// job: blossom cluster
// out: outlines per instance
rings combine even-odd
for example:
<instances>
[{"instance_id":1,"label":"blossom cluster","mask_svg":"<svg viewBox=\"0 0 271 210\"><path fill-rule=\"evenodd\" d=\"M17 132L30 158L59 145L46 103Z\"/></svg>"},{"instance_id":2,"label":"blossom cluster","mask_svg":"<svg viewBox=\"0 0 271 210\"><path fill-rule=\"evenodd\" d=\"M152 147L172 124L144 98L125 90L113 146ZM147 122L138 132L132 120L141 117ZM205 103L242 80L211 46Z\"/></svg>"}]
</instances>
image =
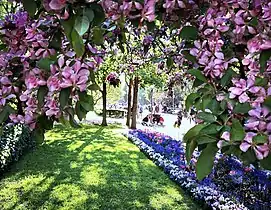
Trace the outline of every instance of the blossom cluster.
<instances>
[{"instance_id":1,"label":"blossom cluster","mask_svg":"<svg viewBox=\"0 0 271 210\"><path fill-rule=\"evenodd\" d=\"M230 118L236 118L234 109L237 104L250 106L250 110L238 117L245 129L246 134L240 145L241 152L247 152L250 147L254 150L257 159L261 160L265 158L269 155L271 148L271 121L270 112L264 104L265 98L270 97L271 91L270 75L271 61L268 57L264 67L261 61L263 54L271 50L270 25L270 13L271 5L269 1L252 1L242 0L240 1L210 1L210 6L206 12L198 18L199 34L198 39L194 41L194 46L190 50L190 54L195 57L198 67L207 79L209 84L214 84L218 87L215 92L217 101L225 100L227 104L227 111ZM219 148L223 147L222 142L229 142L231 138L228 132L219 134L223 140L219 142ZM265 135L267 139L263 142L254 142L253 137ZM224 85L220 86L221 81L227 77L232 78L227 86ZM266 81L261 83L260 81Z\"/></svg>"},{"instance_id":2,"label":"blossom cluster","mask_svg":"<svg viewBox=\"0 0 271 210\"><path fill-rule=\"evenodd\" d=\"M14 14L6 16L5 20L1 22L1 28L0 32L7 50L0 52L0 111L6 110L17 105L17 111L8 111L8 117L10 122L15 123L22 123L28 125L33 130L36 126L37 116L44 115L49 118L57 119L63 116L63 111L60 106L60 93L64 90L68 90L68 98L74 103L79 100L78 93L86 91L89 81L90 72L94 70L102 61L99 50L88 44L88 49L93 55L84 59L75 57L74 51L70 49L65 38L59 43L63 51L61 55L57 55L55 50L51 43L52 39L61 29L59 24L54 17L48 16L41 17L37 20L31 20L27 13L22 11L19 11Z\"/></svg>"},{"instance_id":3,"label":"blossom cluster","mask_svg":"<svg viewBox=\"0 0 271 210\"><path fill-rule=\"evenodd\" d=\"M210 175L201 181L197 181L194 167L200 152L195 151L191 161L188 165L184 158L185 154L185 150L181 142L175 140L170 137L163 134L149 131L135 130L137 131L129 131L128 138L134 143L158 165L163 168L165 172L169 174L171 179L175 181L193 197L200 203L207 205L213 209L267 209L270 205L270 199L271 183L269 179L271 174L265 171L258 170L251 166L244 166L237 158L218 155L216 157L215 166Z\"/></svg>"}]
</instances>

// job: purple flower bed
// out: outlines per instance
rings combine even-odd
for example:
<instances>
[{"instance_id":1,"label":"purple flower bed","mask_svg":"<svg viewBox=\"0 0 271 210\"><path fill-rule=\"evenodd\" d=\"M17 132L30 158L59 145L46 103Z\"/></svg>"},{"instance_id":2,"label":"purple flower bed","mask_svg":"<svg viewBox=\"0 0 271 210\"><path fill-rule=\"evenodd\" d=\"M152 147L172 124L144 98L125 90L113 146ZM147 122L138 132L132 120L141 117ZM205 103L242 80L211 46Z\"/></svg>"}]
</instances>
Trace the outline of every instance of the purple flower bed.
<instances>
[{"instance_id":1,"label":"purple flower bed","mask_svg":"<svg viewBox=\"0 0 271 210\"><path fill-rule=\"evenodd\" d=\"M233 157L228 157L217 155L214 168L212 172L208 177L201 181L196 180L195 165L199 152L194 152L190 165L187 164L185 158L185 149L181 142L159 133L139 130L133 130L129 131L128 138L135 144L151 159L167 173L175 181L194 198L194 199L205 207L213 209L251 209L264 210L271 209L271 178L270 173L256 169L252 167L244 167L240 161Z\"/></svg>"}]
</instances>

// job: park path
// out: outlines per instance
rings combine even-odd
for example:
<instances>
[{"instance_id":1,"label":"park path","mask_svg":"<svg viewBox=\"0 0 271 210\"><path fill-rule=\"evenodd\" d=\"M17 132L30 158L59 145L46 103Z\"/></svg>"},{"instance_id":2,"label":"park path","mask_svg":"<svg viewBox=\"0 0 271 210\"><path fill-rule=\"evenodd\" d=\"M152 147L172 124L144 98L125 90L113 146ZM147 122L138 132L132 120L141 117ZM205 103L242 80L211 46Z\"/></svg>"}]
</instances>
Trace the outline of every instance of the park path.
<instances>
[{"instance_id":1,"label":"park path","mask_svg":"<svg viewBox=\"0 0 271 210\"><path fill-rule=\"evenodd\" d=\"M141 125L141 120L143 119L138 119L137 127L138 129L147 130L145 129L150 130L162 133L170 136L175 139L180 140L182 140L183 135L191 128L195 125L195 123L186 118L183 118L180 128L174 128L174 126L173 125L177 118L177 115L169 114L164 114L164 113L160 115L162 115L165 121L164 126L165 127L159 126L153 126L153 127ZM102 120L102 117L95 114L95 112L89 112L86 117L85 123L90 123L101 124ZM107 118L108 123L118 123L124 126L125 128L126 119L123 119ZM142 117L143 117L148 114L147 113L143 113Z\"/></svg>"}]
</instances>

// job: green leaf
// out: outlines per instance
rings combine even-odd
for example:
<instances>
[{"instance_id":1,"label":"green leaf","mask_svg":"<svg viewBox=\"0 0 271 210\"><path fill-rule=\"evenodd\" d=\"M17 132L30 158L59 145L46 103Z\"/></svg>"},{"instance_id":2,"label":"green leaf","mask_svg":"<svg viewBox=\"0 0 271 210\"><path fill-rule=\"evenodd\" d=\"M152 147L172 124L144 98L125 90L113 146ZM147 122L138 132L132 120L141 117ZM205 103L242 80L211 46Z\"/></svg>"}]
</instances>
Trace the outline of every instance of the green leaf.
<instances>
[{"instance_id":1,"label":"green leaf","mask_svg":"<svg viewBox=\"0 0 271 210\"><path fill-rule=\"evenodd\" d=\"M70 42L71 44L72 42L72 32L74 29L75 16L71 16L68 20L62 20L61 23L64 29L65 34Z\"/></svg>"},{"instance_id":2,"label":"green leaf","mask_svg":"<svg viewBox=\"0 0 271 210\"><path fill-rule=\"evenodd\" d=\"M266 78L261 78L257 77L255 81L255 86L261 86L265 87L268 83L268 79Z\"/></svg>"},{"instance_id":3,"label":"green leaf","mask_svg":"<svg viewBox=\"0 0 271 210\"><path fill-rule=\"evenodd\" d=\"M271 155L269 152L269 156L264 159L260 161L260 165L265 169L267 170L271 170Z\"/></svg>"},{"instance_id":4,"label":"green leaf","mask_svg":"<svg viewBox=\"0 0 271 210\"><path fill-rule=\"evenodd\" d=\"M196 78L193 83L193 88L199 87L200 85L204 84L204 82Z\"/></svg>"},{"instance_id":5,"label":"green leaf","mask_svg":"<svg viewBox=\"0 0 271 210\"><path fill-rule=\"evenodd\" d=\"M45 97L47 95L48 91L48 87L46 86L40 86L37 93L38 105L40 107L42 107L44 103Z\"/></svg>"},{"instance_id":6,"label":"green leaf","mask_svg":"<svg viewBox=\"0 0 271 210\"><path fill-rule=\"evenodd\" d=\"M197 138L197 142L199 145L209 143L215 142L218 140L215 138L210 136L204 135L206 136L200 136Z\"/></svg>"},{"instance_id":7,"label":"green leaf","mask_svg":"<svg viewBox=\"0 0 271 210\"><path fill-rule=\"evenodd\" d=\"M93 30L93 34L92 41L97 45L102 45L104 41L103 32L103 30L102 29L98 27L94 27Z\"/></svg>"},{"instance_id":8,"label":"green leaf","mask_svg":"<svg viewBox=\"0 0 271 210\"><path fill-rule=\"evenodd\" d=\"M93 9L94 13L93 25L96 26L97 26L104 22L105 18L105 14L103 10L103 9L100 4L95 3L91 3L91 9Z\"/></svg>"},{"instance_id":9,"label":"green leaf","mask_svg":"<svg viewBox=\"0 0 271 210\"><path fill-rule=\"evenodd\" d=\"M268 50L264 50L261 52L259 61L260 63L260 72L262 73L266 70L267 62L269 59L271 55L271 51L270 49Z\"/></svg>"},{"instance_id":10,"label":"green leaf","mask_svg":"<svg viewBox=\"0 0 271 210\"><path fill-rule=\"evenodd\" d=\"M250 148L247 152L243 153L242 152L241 159L243 160L244 164L252 164L256 162L257 160L256 156L254 151Z\"/></svg>"},{"instance_id":11,"label":"green leaf","mask_svg":"<svg viewBox=\"0 0 271 210\"><path fill-rule=\"evenodd\" d=\"M258 23L258 21L257 17L253 17L249 23L251 26L256 27L257 27Z\"/></svg>"},{"instance_id":12,"label":"green leaf","mask_svg":"<svg viewBox=\"0 0 271 210\"><path fill-rule=\"evenodd\" d=\"M213 167L215 156L218 150L218 149L215 143L211 144L208 144L206 148L202 151L197 161L196 166L196 173L198 180L201 180L211 173Z\"/></svg>"},{"instance_id":13,"label":"green leaf","mask_svg":"<svg viewBox=\"0 0 271 210\"><path fill-rule=\"evenodd\" d=\"M69 114L69 121L70 125L74 128L81 128L81 127L75 120L73 115Z\"/></svg>"},{"instance_id":14,"label":"green leaf","mask_svg":"<svg viewBox=\"0 0 271 210\"><path fill-rule=\"evenodd\" d=\"M200 130L204 128L206 125L202 124L198 124L200 125L196 125L193 127L184 135L183 140L185 143L189 142L190 140L194 138L199 134Z\"/></svg>"},{"instance_id":15,"label":"green leaf","mask_svg":"<svg viewBox=\"0 0 271 210\"><path fill-rule=\"evenodd\" d=\"M239 120L235 119L233 119L232 122L232 128L230 134L232 142L233 141L241 141L243 140L245 136L245 132L244 128L240 122Z\"/></svg>"},{"instance_id":16,"label":"green leaf","mask_svg":"<svg viewBox=\"0 0 271 210\"><path fill-rule=\"evenodd\" d=\"M216 121L217 117L210 113L204 112L200 112L199 114L198 112L197 118L198 118L205 121L206 122L210 122L211 123Z\"/></svg>"},{"instance_id":17,"label":"green leaf","mask_svg":"<svg viewBox=\"0 0 271 210\"><path fill-rule=\"evenodd\" d=\"M184 27L183 27L180 33L180 36L182 39L193 40L197 39L198 33L197 29L195 27L191 26L186 26Z\"/></svg>"},{"instance_id":18,"label":"green leaf","mask_svg":"<svg viewBox=\"0 0 271 210\"><path fill-rule=\"evenodd\" d=\"M192 155L194 151L197 146L197 142L194 138L193 140L187 143L186 144L186 148L185 153L187 162L189 163L191 159Z\"/></svg>"},{"instance_id":19,"label":"green leaf","mask_svg":"<svg viewBox=\"0 0 271 210\"><path fill-rule=\"evenodd\" d=\"M74 49L78 57L84 56L83 55L85 51L85 48L84 43L82 38L75 29L74 30L73 29L71 33L72 43L73 49Z\"/></svg>"},{"instance_id":20,"label":"green leaf","mask_svg":"<svg viewBox=\"0 0 271 210\"><path fill-rule=\"evenodd\" d=\"M180 53L182 53L186 59L194 63L197 61L196 57L192 56L188 50L184 50Z\"/></svg>"},{"instance_id":21,"label":"green leaf","mask_svg":"<svg viewBox=\"0 0 271 210\"><path fill-rule=\"evenodd\" d=\"M56 62L48 58L43 58L41 59L36 63L39 68L42 69L49 71L50 71L50 65L55 63Z\"/></svg>"},{"instance_id":22,"label":"green leaf","mask_svg":"<svg viewBox=\"0 0 271 210\"><path fill-rule=\"evenodd\" d=\"M28 13L31 17L34 17L35 14L37 9L37 2L36 4L35 0L22 0L23 6Z\"/></svg>"},{"instance_id":23,"label":"green leaf","mask_svg":"<svg viewBox=\"0 0 271 210\"><path fill-rule=\"evenodd\" d=\"M40 115L37 119L37 121L39 125L42 129L49 130L51 130L53 127L53 123L55 122L51 119L50 119L45 115Z\"/></svg>"},{"instance_id":24,"label":"green leaf","mask_svg":"<svg viewBox=\"0 0 271 210\"><path fill-rule=\"evenodd\" d=\"M268 139L268 136L263 134L259 134L253 137L253 142L257 144L262 144L267 143Z\"/></svg>"},{"instance_id":25,"label":"green leaf","mask_svg":"<svg viewBox=\"0 0 271 210\"><path fill-rule=\"evenodd\" d=\"M92 22L94 18L95 15L94 14L93 10L90 8L84 8L83 15L87 17L90 23L91 22Z\"/></svg>"},{"instance_id":26,"label":"green leaf","mask_svg":"<svg viewBox=\"0 0 271 210\"><path fill-rule=\"evenodd\" d=\"M167 67L169 69L172 67L174 62L173 63L173 58L172 57L168 57L166 61Z\"/></svg>"},{"instance_id":27,"label":"green leaf","mask_svg":"<svg viewBox=\"0 0 271 210\"><path fill-rule=\"evenodd\" d=\"M44 137L45 131L41 128L37 128L32 132L34 133L32 133L35 140L38 145L42 144L43 143L45 138Z\"/></svg>"},{"instance_id":28,"label":"green leaf","mask_svg":"<svg viewBox=\"0 0 271 210\"><path fill-rule=\"evenodd\" d=\"M200 134L204 135L205 134L216 134L224 127L216 124L209 124L200 131Z\"/></svg>"},{"instance_id":29,"label":"green leaf","mask_svg":"<svg viewBox=\"0 0 271 210\"><path fill-rule=\"evenodd\" d=\"M60 93L60 99L59 97L60 102L60 106L62 109L67 105L70 95L71 89L69 88L64 88L66 89L62 89Z\"/></svg>"},{"instance_id":30,"label":"green leaf","mask_svg":"<svg viewBox=\"0 0 271 210\"><path fill-rule=\"evenodd\" d=\"M89 85L88 88L90 90L95 91L100 90L99 84L98 86L95 82L94 84Z\"/></svg>"},{"instance_id":31,"label":"green leaf","mask_svg":"<svg viewBox=\"0 0 271 210\"><path fill-rule=\"evenodd\" d=\"M80 105L87 111L93 111L94 110L94 106L92 105L95 103L87 102L80 101Z\"/></svg>"},{"instance_id":32,"label":"green leaf","mask_svg":"<svg viewBox=\"0 0 271 210\"><path fill-rule=\"evenodd\" d=\"M8 117L9 114L7 110L7 106L6 105L0 113L0 124L6 121Z\"/></svg>"},{"instance_id":33,"label":"green leaf","mask_svg":"<svg viewBox=\"0 0 271 210\"><path fill-rule=\"evenodd\" d=\"M234 72L231 68L229 68L221 79L221 86L224 87L228 85L231 81L234 75L235 76L236 74L235 70Z\"/></svg>"},{"instance_id":34,"label":"green leaf","mask_svg":"<svg viewBox=\"0 0 271 210\"><path fill-rule=\"evenodd\" d=\"M251 110L251 107L249 103L239 103L234 107L233 112L236 113L240 113L244 114Z\"/></svg>"},{"instance_id":35,"label":"green leaf","mask_svg":"<svg viewBox=\"0 0 271 210\"><path fill-rule=\"evenodd\" d=\"M265 106L270 110L271 110L271 96L268 96L265 100L263 104Z\"/></svg>"},{"instance_id":36,"label":"green leaf","mask_svg":"<svg viewBox=\"0 0 271 210\"><path fill-rule=\"evenodd\" d=\"M191 94L187 96L185 103L186 110L189 110L194 103L196 99L200 97L200 95L196 93L191 93Z\"/></svg>"},{"instance_id":37,"label":"green leaf","mask_svg":"<svg viewBox=\"0 0 271 210\"><path fill-rule=\"evenodd\" d=\"M207 106L207 108L211 110L213 114L218 115L222 114L221 113L220 108L220 104L214 97L214 100L213 98Z\"/></svg>"},{"instance_id":38,"label":"green leaf","mask_svg":"<svg viewBox=\"0 0 271 210\"><path fill-rule=\"evenodd\" d=\"M207 80L205 76L204 76L200 70L196 69L190 69L192 70L188 70L188 73L194 76L198 79L204 82L207 82Z\"/></svg>"},{"instance_id":39,"label":"green leaf","mask_svg":"<svg viewBox=\"0 0 271 210\"><path fill-rule=\"evenodd\" d=\"M78 118L80 121L84 118L85 118L87 113L82 107L80 103L80 102L79 100L76 104L75 109L76 114Z\"/></svg>"},{"instance_id":40,"label":"green leaf","mask_svg":"<svg viewBox=\"0 0 271 210\"><path fill-rule=\"evenodd\" d=\"M210 95L204 95L206 96L202 97L202 109L205 110L208 106L212 100L212 96Z\"/></svg>"},{"instance_id":41,"label":"green leaf","mask_svg":"<svg viewBox=\"0 0 271 210\"><path fill-rule=\"evenodd\" d=\"M53 36L52 40L49 45L50 48L55 48L53 49L60 50L62 45L61 41L62 42L61 38L62 34L61 31L57 31Z\"/></svg>"},{"instance_id":42,"label":"green leaf","mask_svg":"<svg viewBox=\"0 0 271 210\"><path fill-rule=\"evenodd\" d=\"M80 36L84 35L88 30L90 25L90 21L87 16L83 15L79 15L81 16L77 16L77 18L76 18L74 27L76 31L77 31Z\"/></svg>"}]
</instances>

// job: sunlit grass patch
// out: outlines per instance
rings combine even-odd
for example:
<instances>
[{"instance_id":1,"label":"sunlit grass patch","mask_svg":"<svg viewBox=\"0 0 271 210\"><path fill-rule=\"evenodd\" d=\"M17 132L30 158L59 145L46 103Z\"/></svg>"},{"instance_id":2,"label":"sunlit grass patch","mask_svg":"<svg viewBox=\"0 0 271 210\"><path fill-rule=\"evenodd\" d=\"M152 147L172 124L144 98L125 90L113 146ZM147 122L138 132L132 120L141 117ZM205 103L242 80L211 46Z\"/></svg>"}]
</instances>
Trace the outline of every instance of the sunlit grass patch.
<instances>
[{"instance_id":1,"label":"sunlit grass patch","mask_svg":"<svg viewBox=\"0 0 271 210\"><path fill-rule=\"evenodd\" d=\"M7 173L0 181L0 210L26 209L28 210L45 209L80 209L181 209L197 209L198 207L185 195L176 184L171 181L164 173L142 154L137 148L118 132L115 127L84 126L80 129L68 129L58 126L53 130L46 133L46 143L23 157L17 164L13 166L11 172Z\"/></svg>"}]
</instances>

